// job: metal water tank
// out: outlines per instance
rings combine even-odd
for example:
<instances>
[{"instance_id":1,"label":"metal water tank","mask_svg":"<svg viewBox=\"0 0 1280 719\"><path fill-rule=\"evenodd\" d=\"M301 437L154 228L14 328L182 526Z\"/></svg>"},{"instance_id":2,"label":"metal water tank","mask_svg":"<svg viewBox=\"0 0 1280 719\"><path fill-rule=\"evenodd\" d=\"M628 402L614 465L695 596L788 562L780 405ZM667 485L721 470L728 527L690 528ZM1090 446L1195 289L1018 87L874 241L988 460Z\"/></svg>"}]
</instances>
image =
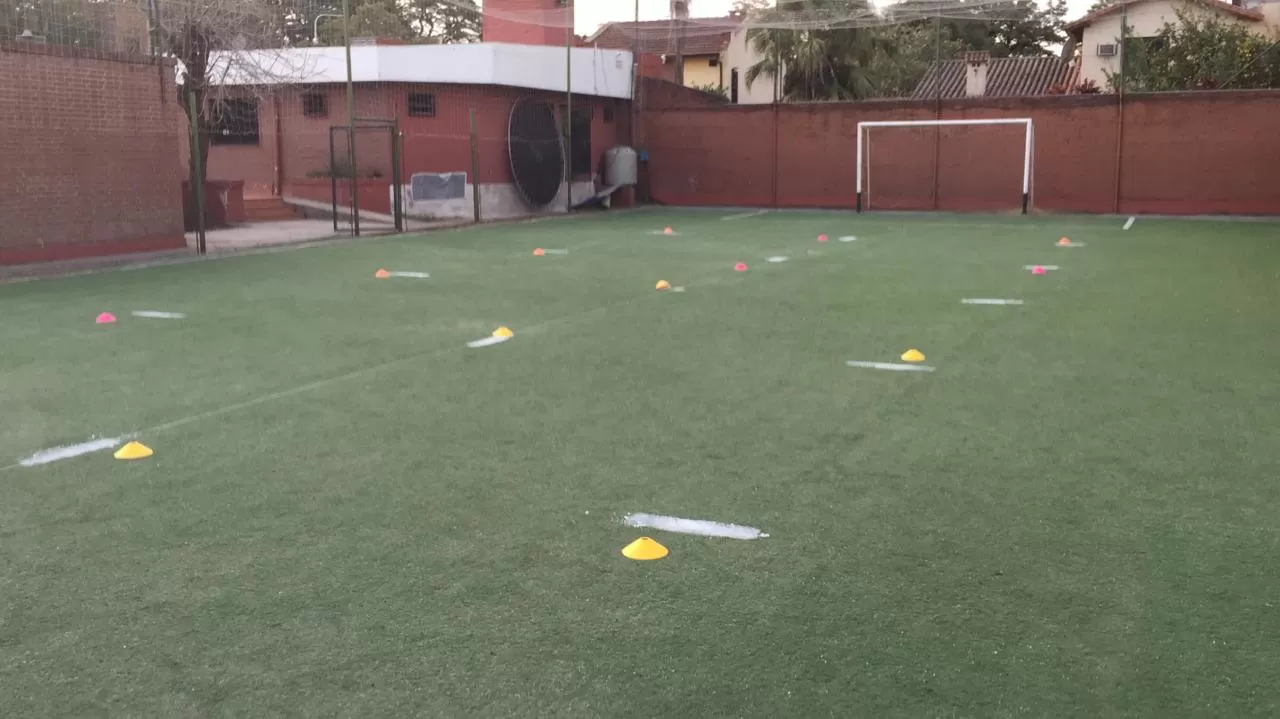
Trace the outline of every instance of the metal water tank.
<instances>
[{"instance_id":1,"label":"metal water tank","mask_svg":"<svg viewBox=\"0 0 1280 719\"><path fill-rule=\"evenodd\" d=\"M637 154L634 149L624 146L618 146L605 151L604 182L606 186L628 186L637 184L638 172Z\"/></svg>"}]
</instances>

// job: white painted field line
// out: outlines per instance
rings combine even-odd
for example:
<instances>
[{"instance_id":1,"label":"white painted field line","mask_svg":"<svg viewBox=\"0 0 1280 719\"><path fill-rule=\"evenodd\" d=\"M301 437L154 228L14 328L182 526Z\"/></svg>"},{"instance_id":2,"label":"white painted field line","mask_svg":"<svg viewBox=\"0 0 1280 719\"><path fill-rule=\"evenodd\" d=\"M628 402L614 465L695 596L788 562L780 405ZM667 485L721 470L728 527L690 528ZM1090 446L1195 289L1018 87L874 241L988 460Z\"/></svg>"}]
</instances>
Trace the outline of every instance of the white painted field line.
<instances>
[{"instance_id":1,"label":"white painted field line","mask_svg":"<svg viewBox=\"0 0 1280 719\"><path fill-rule=\"evenodd\" d=\"M774 263L780 263L788 261L789 257L785 256L771 256L767 258L767 262Z\"/></svg>"},{"instance_id":2,"label":"white painted field line","mask_svg":"<svg viewBox=\"0 0 1280 719\"><path fill-rule=\"evenodd\" d=\"M183 313L145 310L134 310L131 314L136 317L142 318L163 319L182 319L187 316Z\"/></svg>"},{"instance_id":3,"label":"white painted field line","mask_svg":"<svg viewBox=\"0 0 1280 719\"><path fill-rule=\"evenodd\" d=\"M1133 226L1136 221L1136 217L1131 215L1123 226L1123 230L1129 230Z\"/></svg>"},{"instance_id":4,"label":"white painted field line","mask_svg":"<svg viewBox=\"0 0 1280 719\"><path fill-rule=\"evenodd\" d=\"M1015 299L976 298L967 298L961 300L963 304L978 305L1022 305L1024 301Z\"/></svg>"},{"instance_id":5,"label":"white painted field line","mask_svg":"<svg viewBox=\"0 0 1280 719\"><path fill-rule=\"evenodd\" d=\"M704 520L691 519L643 513L633 513L625 516L621 522L626 526L640 528L649 528L678 533L712 537L717 537L747 540L770 537L769 535L754 527Z\"/></svg>"},{"instance_id":6,"label":"white painted field line","mask_svg":"<svg viewBox=\"0 0 1280 719\"><path fill-rule=\"evenodd\" d=\"M1060 269L1059 266L1053 265L1025 265L1024 268L1026 270L1032 270L1036 267L1042 267L1046 271L1056 271Z\"/></svg>"},{"instance_id":7,"label":"white painted field line","mask_svg":"<svg viewBox=\"0 0 1280 719\"><path fill-rule=\"evenodd\" d=\"M731 215L722 217L721 220L731 220L742 219L764 215L768 213L768 210L758 210L750 212Z\"/></svg>"},{"instance_id":8,"label":"white painted field line","mask_svg":"<svg viewBox=\"0 0 1280 719\"><path fill-rule=\"evenodd\" d=\"M566 249L544 249L543 252L548 255L568 255L570 250Z\"/></svg>"},{"instance_id":9,"label":"white painted field line","mask_svg":"<svg viewBox=\"0 0 1280 719\"><path fill-rule=\"evenodd\" d=\"M42 450L18 462L21 467L31 467L71 458L94 452L113 448L120 444L123 440L119 438L102 438L75 444Z\"/></svg>"},{"instance_id":10,"label":"white painted field line","mask_svg":"<svg viewBox=\"0 0 1280 719\"><path fill-rule=\"evenodd\" d=\"M1066 244L1056 244L1057 247L1072 248L1083 247L1087 246L1087 243L1079 242L1070 242Z\"/></svg>"},{"instance_id":11,"label":"white painted field line","mask_svg":"<svg viewBox=\"0 0 1280 719\"><path fill-rule=\"evenodd\" d=\"M882 370L912 372L933 372L936 368L931 366L915 364L906 364L849 360L845 363L851 367L865 368Z\"/></svg>"},{"instance_id":12,"label":"white painted field line","mask_svg":"<svg viewBox=\"0 0 1280 719\"><path fill-rule=\"evenodd\" d=\"M856 236L842 236L837 239L841 242L845 242L845 243L857 241L858 237Z\"/></svg>"},{"instance_id":13,"label":"white painted field line","mask_svg":"<svg viewBox=\"0 0 1280 719\"><path fill-rule=\"evenodd\" d=\"M472 341L467 343L467 347L472 348L481 348L496 345L508 341L510 337L491 336L478 340Z\"/></svg>"},{"instance_id":14,"label":"white painted field line","mask_svg":"<svg viewBox=\"0 0 1280 719\"><path fill-rule=\"evenodd\" d=\"M390 277L414 278L417 279L425 279L430 277L428 273L424 272L398 271L392 271L388 273Z\"/></svg>"}]
</instances>

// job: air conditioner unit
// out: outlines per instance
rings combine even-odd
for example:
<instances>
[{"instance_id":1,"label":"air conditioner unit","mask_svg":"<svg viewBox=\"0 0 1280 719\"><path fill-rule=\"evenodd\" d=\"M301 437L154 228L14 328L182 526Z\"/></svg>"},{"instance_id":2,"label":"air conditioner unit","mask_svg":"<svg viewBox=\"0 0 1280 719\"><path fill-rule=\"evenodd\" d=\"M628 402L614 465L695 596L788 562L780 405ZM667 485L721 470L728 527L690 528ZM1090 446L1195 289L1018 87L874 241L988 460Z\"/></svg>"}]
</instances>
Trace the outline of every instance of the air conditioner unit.
<instances>
[{"instance_id":1,"label":"air conditioner unit","mask_svg":"<svg viewBox=\"0 0 1280 719\"><path fill-rule=\"evenodd\" d=\"M1097 47L1097 56L1102 57L1113 57L1117 55L1117 45L1113 43L1111 44L1099 44Z\"/></svg>"}]
</instances>

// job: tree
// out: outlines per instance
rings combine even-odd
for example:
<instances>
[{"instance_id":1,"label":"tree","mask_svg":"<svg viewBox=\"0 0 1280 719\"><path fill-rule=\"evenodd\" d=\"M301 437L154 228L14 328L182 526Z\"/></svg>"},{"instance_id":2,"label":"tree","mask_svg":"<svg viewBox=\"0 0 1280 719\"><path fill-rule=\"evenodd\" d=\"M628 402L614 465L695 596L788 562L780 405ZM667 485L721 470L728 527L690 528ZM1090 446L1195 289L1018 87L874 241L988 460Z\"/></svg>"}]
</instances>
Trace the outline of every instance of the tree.
<instances>
[{"instance_id":1,"label":"tree","mask_svg":"<svg viewBox=\"0 0 1280 719\"><path fill-rule=\"evenodd\" d=\"M1253 33L1244 25L1224 22L1215 14L1178 10L1176 23L1166 23L1155 37L1126 38L1122 52L1124 73L1108 73L1108 82L1112 89L1118 89L1122 84L1127 91L1167 91L1209 89L1280 88L1280 50L1266 38Z\"/></svg>"},{"instance_id":2,"label":"tree","mask_svg":"<svg viewBox=\"0 0 1280 719\"><path fill-rule=\"evenodd\" d=\"M431 43L458 43L479 41L482 29L480 9L473 0L407 0L404 4L404 12L416 35L423 41Z\"/></svg>"},{"instance_id":3,"label":"tree","mask_svg":"<svg viewBox=\"0 0 1280 719\"><path fill-rule=\"evenodd\" d=\"M964 0L941 7L936 0L906 0L892 7L887 13L889 20L933 25L935 21L931 16L942 15L940 22L944 39L955 41L962 50L990 52L994 57L1025 56L1053 56L1057 53L1052 47L1060 44L1067 39L1062 29L1067 9L1066 0L1049 0L1043 7L1034 0L1016 0L994 4L985 0Z\"/></svg>"},{"instance_id":4,"label":"tree","mask_svg":"<svg viewBox=\"0 0 1280 719\"><path fill-rule=\"evenodd\" d=\"M107 39L102 31L108 19L104 14L114 11L113 7L81 0L0 0L0 40L11 41L25 32L42 39L44 43L92 49L114 49L103 46Z\"/></svg>"},{"instance_id":5,"label":"tree","mask_svg":"<svg viewBox=\"0 0 1280 719\"><path fill-rule=\"evenodd\" d=\"M416 35L397 0L364 0L360 2L352 2L352 14L349 21L351 37L373 37L412 40ZM319 38L322 45L342 45L344 41L344 29L341 17L323 19L319 24Z\"/></svg>"},{"instance_id":6,"label":"tree","mask_svg":"<svg viewBox=\"0 0 1280 719\"><path fill-rule=\"evenodd\" d=\"M935 27L930 23L914 22L887 26L878 30L882 38L868 74L873 77L880 97L902 97L911 95L929 70L940 57L944 62L958 55L963 49L960 42L943 35L940 46Z\"/></svg>"},{"instance_id":7,"label":"tree","mask_svg":"<svg viewBox=\"0 0 1280 719\"><path fill-rule=\"evenodd\" d=\"M781 77L781 99L786 101L853 100L869 98L877 94L876 83L869 73L877 52L883 52L882 41L874 27L839 27L843 23L851 23L862 17L865 21L876 17L869 4L862 0L791 0L783 8L761 11L757 21L766 26L748 28L747 40L762 59L748 68L744 78L748 88L761 78ZM775 29L793 24L799 29ZM834 29L820 29L825 23Z\"/></svg>"}]
</instances>

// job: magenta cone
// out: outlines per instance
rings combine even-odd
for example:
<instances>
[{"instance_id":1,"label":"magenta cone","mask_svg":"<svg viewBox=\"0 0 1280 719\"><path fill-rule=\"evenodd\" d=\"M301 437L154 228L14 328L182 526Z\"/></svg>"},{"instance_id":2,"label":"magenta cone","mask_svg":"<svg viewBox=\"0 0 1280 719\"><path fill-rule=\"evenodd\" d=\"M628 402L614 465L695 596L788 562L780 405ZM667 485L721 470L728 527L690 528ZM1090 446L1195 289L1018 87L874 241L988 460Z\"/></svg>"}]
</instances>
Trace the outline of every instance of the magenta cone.
<instances>
[{"instance_id":1,"label":"magenta cone","mask_svg":"<svg viewBox=\"0 0 1280 719\"><path fill-rule=\"evenodd\" d=\"M118 320L114 315L108 312L102 312L95 320L96 324L109 324L114 323Z\"/></svg>"},{"instance_id":2,"label":"magenta cone","mask_svg":"<svg viewBox=\"0 0 1280 719\"><path fill-rule=\"evenodd\" d=\"M734 270L740 272L748 271L748 267L745 263L739 262L734 266Z\"/></svg>"},{"instance_id":3,"label":"magenta cone","mask_svg":"<svg viewBox=\"0 0 1280 719\"><path fill-rule=\"evenodd\" d=\"M817 238L818 243L819 242L826 242L828 241L828 237L824 234L820 234Z\"/></svg>"},{"instance_id":4,"label":"magenta cone","mask_svg":"<svg viewBox=\"0 0 1280 719\"><path fill-rule=\"evenodd\" d=\"M1031 271L1033 275L1043 275L1047 273L1044 267L1039 265L1035 265Z\"/></svg>"}]
</instances>

